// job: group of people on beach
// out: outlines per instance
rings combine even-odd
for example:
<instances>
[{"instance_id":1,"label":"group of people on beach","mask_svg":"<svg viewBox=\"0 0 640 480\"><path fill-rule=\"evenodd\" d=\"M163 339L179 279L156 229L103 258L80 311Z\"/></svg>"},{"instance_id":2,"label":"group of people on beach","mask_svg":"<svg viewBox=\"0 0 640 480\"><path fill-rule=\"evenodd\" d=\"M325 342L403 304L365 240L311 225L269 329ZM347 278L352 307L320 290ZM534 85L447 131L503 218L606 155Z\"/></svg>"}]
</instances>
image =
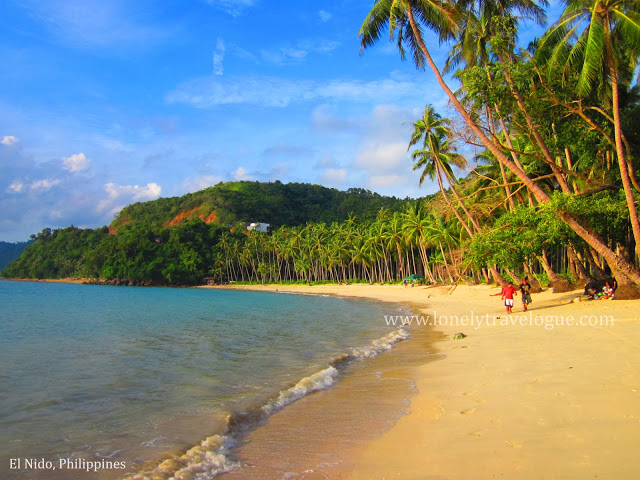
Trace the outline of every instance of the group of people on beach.
<instances>
[{"instance_id":1,"label":"group of people on beach","mask_svg":"<svg viewBox=\"0 0 640 480\"><path fill-rule=\"evenodd\" d=\"M615 293L615 289L617 286L614 281L614 285L613 288L607 280L601 292L597 292L595 288L592 287L587 290L587 300L612 299L614 298Z\"/></svg>"},{"instance_id":2,"label":"group of people on beach","mask_svg":"<svg viewBox=\"0 0 640 480\"><path fill-rule=\"evenodd\" d=\"M501 292L491 296L495 296L500 295L505 304L507 314L511 314L514 303L514 296L517 296L517 290L512 281L505 286L503 287ZM526 313L529 304L532 302L531 293L531 286L526 275L518 287L520 291L522 299L523 309Z\"/></svg>"}]
</instances>

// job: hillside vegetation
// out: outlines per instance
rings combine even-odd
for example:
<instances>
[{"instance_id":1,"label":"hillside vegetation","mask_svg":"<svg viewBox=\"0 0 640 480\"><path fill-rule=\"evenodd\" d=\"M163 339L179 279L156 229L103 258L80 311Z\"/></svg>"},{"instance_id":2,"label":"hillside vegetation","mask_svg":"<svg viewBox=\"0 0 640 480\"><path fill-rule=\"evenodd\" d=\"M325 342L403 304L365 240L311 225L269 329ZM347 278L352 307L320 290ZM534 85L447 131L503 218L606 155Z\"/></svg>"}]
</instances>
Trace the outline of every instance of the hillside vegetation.
<instances>
[{"instance_id":1,"label":"hillside vegetation","mask_svg":"<svg viewBox=\"0 0 640 480\"><path fill-rule=\"evenodd\" d=\"M198 219L208 223L216 223L222 225L230 225L240 222L253 222L268 223L274 228L299 225L309 222L333 222L343 220L352 214L364 220L373 220L378 212L383 207L392 211L402 210L407 200L383 196L363 189L355 188L344 191L312 184L272 182L272 183L242 181L238 182L219 183L215 186L179 197L165 198L130 205L121 210L110 226L113 232L126 225L147 225L153 228L175 226L185 221Z\"/></svg>"},{"instance_id":2,"label":"hillside vegetation","mask_svg":"<svg viewBox=\"0 0 640 480\"><path fill-rule=\"evenodd\" d=\"M335 223L346 220L368 222L374 219L380 210L394 212L404 209L415 201L382 196L363 189L337 190L316 185L248 182L230 182L180 197L166 198L130 205L122 210L109 227L82 229L72 226L61 229L46 228L34 236L34 243L3 272L7 277L49 279L76 277L100 279L101 282L140 285L190 285L202 283L204 277L213 276L221 281L232 280L222 275L226 244L230 240L249 249L249 239L271 237L255 232L247 232L245 222L270 223L273 229L305 229L316 224Z\"/></svg>"}]
</instances>

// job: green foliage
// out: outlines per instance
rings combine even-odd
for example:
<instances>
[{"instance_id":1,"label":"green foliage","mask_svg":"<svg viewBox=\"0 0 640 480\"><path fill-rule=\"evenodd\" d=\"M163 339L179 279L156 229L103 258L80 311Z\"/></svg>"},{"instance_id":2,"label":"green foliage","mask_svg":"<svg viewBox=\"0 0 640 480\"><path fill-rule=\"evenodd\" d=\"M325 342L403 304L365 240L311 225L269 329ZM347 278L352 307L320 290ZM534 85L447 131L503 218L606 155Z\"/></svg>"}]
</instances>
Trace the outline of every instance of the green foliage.
<instances>
[{"instance_id":1,"label":"green foliage","mask_svg":"<svg viewBox=\"0 0 640 480\"><path fill-rule=\"evenodd\" d=\"M216 251L215 246L224 228L217 225L207 225L199 220L157 231L147 226L134 226L125 228L115 235L109 235L107 227L92 230L73 227L51 231L47 229L37 236L36 241L14 262L4 271L7 276L15 278L53 278L84 277L120 280L137 284L175 285L198 284L207 275Z\"/></svg>"},{"instance_id":2,"label":"green foliage","mask_svg":"<svg viewBox=\"0 0 640 480\"><path fill-rule=\"evenodd\" d=\"M586 196L579 196L556 193L549 204L545 206L545 210L552 212L559 209L563 209L581 220L581 222L612 244L626 244L630 221L623 190L616 192L601 192L597 194Z\"/></svg>"},{"instance_id":3,"label":"green foliage","mask_svg":"<svg viewBox=\"0 0 640 480\"><path fill-rule=\"evenodd\" d=\"M491 230L477 235L470 241L469 245L474 261L478 267L494 264L504 268L517 269L523 262L531 263L546 249L552 249L565 244L573 237L570 230L562 220L551 210L529 207L521 205L513 211L507 213L498 218Z\"/></svg>"},{"instance_id":4,"label":"green foliage","mask_svg":"<svg viewBox=\"0 0 640 480\"><path fill-rule=\"evenodd\" d=\"M182 196L132 204L124 208L113 221L112 227L118 229L128 225L148 225L155 229L164 227L178 215L188 213L187 220L203 219L215 212L216 222L222 225L250 222L268 223L274 228L284 225L288 226L301 225L309 221L320 222L331 222L345 220L351 212L363 220L372 220L382 207L395 211L401 210L408 201L393 197L385 197L367 190L354 188L344 191L328 188L318 185L295 183L241 181L224 183L193 193Z\"/></svg>"},{"instance_id":5,"label":"green foliage","mask_svg":"<svg viewBox=\"0 0 640 480\"><path fill-rule=\"evenodd\" d=\"M271 237L254 232L246 233L243 221L258 221L272 224L273 229L286 224L295 225L285 230L289 236L300 224L313 225L308 221L315 220L321 225L338 218L346 222L374 220L379 211L392 212L403 208L409 201L379 195L363 189L351 189L344 192L315 185L247 182L231 182L181 197L134 204L122 210L114 222L114 234L106 227L94 230L86 230L73 227L55 230L45 229L35 237L35 241L6 271L6 276L29 278L89 277L135 284L180 285L200 284L205 277L213 277L220 281L247 278L252 281L266 281L280 275L273 262L274 246L269 244ZM291 269L309 281L317 268L308 257L293 259ZM305 248L316 252L327 240L326 235L309 237L307 229L300 232L310 243ZM213 211L217 214L217 223L204 223L201 218ZM180 213L184 221L173 226L165 226Z\"/></svg>"},{"instance_id":6,"label":"green foliage","mask_svg":"<svg viewBox=\"0 0 640 480\"><path fill-rule=\"evenodd\" d=\"M9 277L18 278L60 278L81 276L84 269L85 255L93 249L98 247L103 240L108 236L108 229L104 227L93 230L71 226L64 229L55 230L45 229L37 235L34 242L23 252L21 256L5 269L4 274Z\"/></svg>"}]
</instances>

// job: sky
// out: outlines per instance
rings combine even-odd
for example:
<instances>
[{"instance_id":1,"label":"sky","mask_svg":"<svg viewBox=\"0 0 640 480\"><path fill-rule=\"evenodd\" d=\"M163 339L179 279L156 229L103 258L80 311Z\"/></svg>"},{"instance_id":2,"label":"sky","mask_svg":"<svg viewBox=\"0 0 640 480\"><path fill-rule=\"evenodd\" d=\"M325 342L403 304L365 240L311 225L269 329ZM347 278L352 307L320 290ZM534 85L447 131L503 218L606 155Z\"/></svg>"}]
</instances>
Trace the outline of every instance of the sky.
<instances>
[{"instance_id":1,"label":"sky","mask_svg":"<svg viewBox=\"0 0 640 480\"><path fill-rule=\"evenodd\" d=\"M288 2L268 0L2 0L0 8L0 241L24 241L45 227L58 228L72 225L91 228L109 224L120 209L130 203L183 195L225 181L246 180L314 183L343 190L352 187L364 188L386 195L418 197L436 191L437 185L427 181L420 189L407 148L412 125L429 103L444 116L450 116L446 98L430 72L417 71L411 61L401 61L396 45L385 38L361 54L358 30L372 6L373 0L339 0ZM439 65L446 59L446 48L438 48L437 38L425 36Z\"/></svg>"}]
</instances>

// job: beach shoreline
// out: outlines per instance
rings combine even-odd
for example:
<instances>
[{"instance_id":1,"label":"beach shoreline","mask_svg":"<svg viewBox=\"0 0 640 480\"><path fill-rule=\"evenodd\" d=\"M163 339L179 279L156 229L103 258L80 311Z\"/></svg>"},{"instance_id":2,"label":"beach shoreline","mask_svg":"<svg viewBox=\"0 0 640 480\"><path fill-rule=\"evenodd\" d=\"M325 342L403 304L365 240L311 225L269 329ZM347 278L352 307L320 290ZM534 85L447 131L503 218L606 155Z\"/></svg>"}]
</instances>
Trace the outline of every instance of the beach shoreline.
<instances>
[{"instance_id":1,"label":"beach shoreline","mask_svg":"<svg viewBox=\"0 0 640 480\"><path fill-rule=\"evenodd\" d=\"M286 477L290 480L309 480L325 478L346 480L496 478L536 479L543 478L635 478L640 470L635 461L635 447L640 439L640 327L639 301L611 300L586 301L580 290L559 294L546 291L535 295L526 315L517 296L513 316L506 315L497 287L482 285L404 287L400 285L237 285L196 287L334 296L388 303L390 316L376 321L395 321L398 328L408 321L413 338L405 343L430 349L424 352L425 361L404 365L395 364L393 375L411 381L413 392L391 392L399 398L408 398L406 413L383 427L372 424L362 441L351 442L333 461ZM269 425L255 429L255 438L268 437L270 428L305 429L304 421L316 405L322 408L357 397L345 395L355 378L324 391L318 391L270 418ZM398 345L390 355L379 355L374 369L381 366L406 345ZM322 440L323 450L339 449L337 439ZM244 468L224 474L241 480ZM423 332L431 332L429 342L417 340ZM61 279L55 283L84 283L76 279ZM305 462L296 446L289 451ZM398 315L398 304L411 309ZM375 408L372 404L358 403L358 408ZM466 337L454 341L456 333L463 333ZM322 422L321 409L314 421ZM247 445L260 445L251 438Z\"/></svg>"},{"instance_id":2,"label":"beach shoreline","mask_svg":"<svg viewBox=\"0 0 640 480\"><path fill-rule=\"evenodd\" d=\"M512 317L506 315L500 297L492 297L499 289L491 286L415 287L371 285L272 285L258 286L235 285L212 288L221 288L338 296L375 300L409 306L415 313L413 321L432 321L428 327L442 333L443 340L434 345L443 360L412 367L417 391L410 399L409 412L384 433L349 452L350 461L315 473L320 478L360 479L497 478L633 478L640 470L635 463L635 447L640 439L640 320L637 313L638 301L579 301L581 290L558 295L547 291L534 295L530 311L524 314L518 296ZM457 332L468 336L461 340L452 340Z\"/></svg>"}]
</instances>

